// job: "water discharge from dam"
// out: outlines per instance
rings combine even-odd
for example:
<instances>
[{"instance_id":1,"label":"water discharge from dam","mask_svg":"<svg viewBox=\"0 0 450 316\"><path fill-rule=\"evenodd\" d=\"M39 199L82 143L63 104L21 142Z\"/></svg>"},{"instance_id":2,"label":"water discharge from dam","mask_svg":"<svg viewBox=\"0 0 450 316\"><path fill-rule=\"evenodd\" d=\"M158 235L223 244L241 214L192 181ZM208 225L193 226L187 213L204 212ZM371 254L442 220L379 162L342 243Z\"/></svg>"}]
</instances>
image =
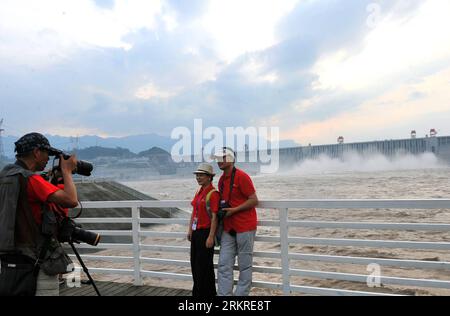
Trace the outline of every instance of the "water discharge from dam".
<instances>
[{"instance_id":1,"label":"water discharge from dam","mask_svg":"<svg viewBox=\"0 0 450 316\"><path fill-rule=\"evenodd\" d=\"M322 155L313 159L307 159L303 161L284 166L283 170L278 173L283 174L287 172L291 175L323 174L332 173L361 172L391 171L400 170L433 169L446 167L446 163L442 162L432 153L425 153L417 155L405 154L398 154L392 157L388 157L381 154L362 154L355 152L349 152L344 154L342 158L331 158L326 155Z\"/></svg>"}]
</instances>

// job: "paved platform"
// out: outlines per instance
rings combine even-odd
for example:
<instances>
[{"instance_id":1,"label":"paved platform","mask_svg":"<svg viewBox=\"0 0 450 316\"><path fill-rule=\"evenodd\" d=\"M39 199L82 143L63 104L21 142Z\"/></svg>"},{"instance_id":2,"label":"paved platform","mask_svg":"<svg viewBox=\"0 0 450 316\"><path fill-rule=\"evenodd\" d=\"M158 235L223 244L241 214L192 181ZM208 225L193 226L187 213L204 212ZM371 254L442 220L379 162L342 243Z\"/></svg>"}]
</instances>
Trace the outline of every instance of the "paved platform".
<instances>
[{"instance_id":1,"label":"paved platform","mask_svg":"<svg viewBox=\"0 0 450 316\"><path fill-rule=\"evenodd\" d=\"M97 288L102 296L191 296L192 292L188 290L148 286L135 286L131 283L104 282L96 281ZM60 296L95 296L97 295L92 285L86 284L82 284L81 287L69 288L64 284L60 288Z\"/></svg>"}]
</instances>

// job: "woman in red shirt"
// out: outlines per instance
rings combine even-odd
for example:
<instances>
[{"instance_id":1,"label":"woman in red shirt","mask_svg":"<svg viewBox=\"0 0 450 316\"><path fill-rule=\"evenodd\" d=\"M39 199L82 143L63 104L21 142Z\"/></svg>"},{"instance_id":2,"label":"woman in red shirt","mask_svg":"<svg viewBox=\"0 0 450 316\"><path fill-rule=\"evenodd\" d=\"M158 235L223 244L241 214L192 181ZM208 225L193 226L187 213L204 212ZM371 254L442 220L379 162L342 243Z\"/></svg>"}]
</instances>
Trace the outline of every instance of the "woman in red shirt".
<instances>
[{"instance_id":1,"label":"woman in red shirt","mask_svg":"<svg viewBox=\"0 0 450 316\"><path fill-rule=\"evenodd\" d=\"M220 195L212 185L212 181L214 176L212 164L200 164L198 168L194 173L197 181L200 187L191 203L193 209L187 238L191 242L190 257L193 280L193 287L192 294L196 297L208 297L216 295L215 276L213 263L214 249L214 242L218 221L217 216L220 200Z\"/></svg>"}]
</instances>

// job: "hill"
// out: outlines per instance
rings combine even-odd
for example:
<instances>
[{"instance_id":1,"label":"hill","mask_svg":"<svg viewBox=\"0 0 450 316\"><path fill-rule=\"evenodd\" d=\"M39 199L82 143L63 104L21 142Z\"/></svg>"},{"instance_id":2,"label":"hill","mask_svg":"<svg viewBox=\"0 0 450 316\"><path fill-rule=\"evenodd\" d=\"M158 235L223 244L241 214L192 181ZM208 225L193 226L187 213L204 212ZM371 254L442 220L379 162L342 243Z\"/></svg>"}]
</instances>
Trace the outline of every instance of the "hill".
<instances>
[{"instance_id":1,"label":"hill","mask_svg":"<svg viewBox=\"0 0 450 316\"><path fill-rule=\"evenodd\" d=\"M158 147L154 147L146 151L139 153L138 156L144 158L148 158L149 165L154 168L158 170L160 174L169 175L175 174L177 168L175 162L173 161L170 153Z\"/></svg>"},{"instance_id":2,"label":"hill","mask_svg":"<svg viewBox=\"0 0 450 316\"><path fill-rule=\"evenodd\" d=\"M93 147L89 147L84 149L79 149L76 153L78 158L88 160L92 160L99 157L114 157L124 159L136 158L138 156L127 149L119 147L113 148L109 148L97 146Z\"/></svg>"}]
</instances>

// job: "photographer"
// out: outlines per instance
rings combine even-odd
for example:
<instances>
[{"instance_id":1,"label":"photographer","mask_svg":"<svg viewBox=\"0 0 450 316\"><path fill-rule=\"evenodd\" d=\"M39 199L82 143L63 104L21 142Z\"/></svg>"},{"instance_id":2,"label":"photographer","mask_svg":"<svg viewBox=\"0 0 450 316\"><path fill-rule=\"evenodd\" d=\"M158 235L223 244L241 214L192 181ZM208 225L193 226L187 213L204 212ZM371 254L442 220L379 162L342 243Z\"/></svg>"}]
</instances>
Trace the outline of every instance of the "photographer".
<instances>
[{"instance_id":1,"label":"photographer","mask_svg":"<svg viewBox=\"0 0 450 316\"><path fill-rule=\"evenodd\" d=\"M49 160L49 156L56 156L60 151L50 146L49 140L40 133L29 133L20 138L15 144L15 149L17 161L13 164L5 166L0 173L0 254L1 264L0 285L0 295L59 295L58 273L65 273L52 266L53 262L49 257L54 259L55 251L67 257L57 241L53 237L51 245L49 236L44 234L47 228L48 217L50 218L51 230L56 231L55 215L49 214L49 210L61 208L75 208L78 204L76 188L72 178L72 172L77 168L77 161L75 155L65 160L61 155L60 160L61 171L65 186L63 190L48 182L36 172L43 171ZM51 276L44 271L53 271Z\"/></svg>"}]
</instances>

